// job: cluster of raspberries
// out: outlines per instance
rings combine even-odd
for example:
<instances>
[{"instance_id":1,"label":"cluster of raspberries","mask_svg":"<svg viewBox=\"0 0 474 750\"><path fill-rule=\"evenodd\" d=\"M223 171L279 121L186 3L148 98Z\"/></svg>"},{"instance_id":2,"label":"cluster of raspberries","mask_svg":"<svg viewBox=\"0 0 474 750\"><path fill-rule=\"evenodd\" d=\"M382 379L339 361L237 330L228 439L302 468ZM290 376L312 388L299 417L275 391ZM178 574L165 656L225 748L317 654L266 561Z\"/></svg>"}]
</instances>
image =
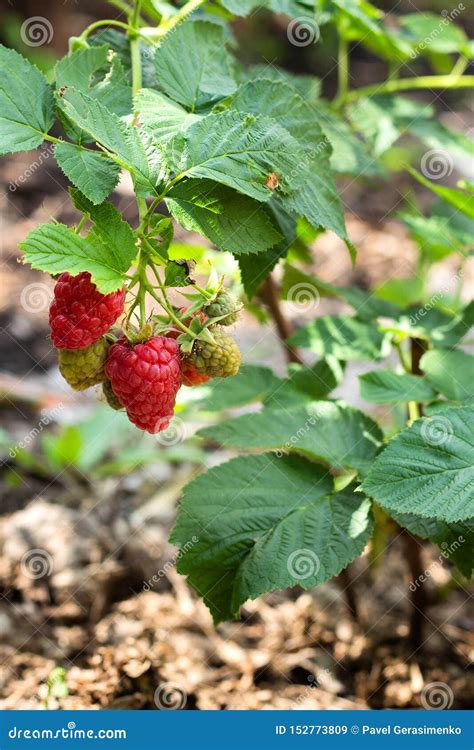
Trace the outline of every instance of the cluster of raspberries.
<instances>
[{"instance_id":1,"label":"cluster of raspberries","mask_svg":"<svg viewBox=\"0 0 474 750\"><path fill-rule=\"evenodd\" d=\"M113 409L125 409L128 417L138 428L154 434L167 428L173 413L177 393L181 385L193 386L201 384L213 377L227 377L237 374L240 364L240 352L235 341L222 326L236 321L235 302L228 293L223 292L200 314L202 320L215 317L222 318L220 324L209 327L215 342L196 340L191 354L183 356L176 340L179 335L178 329L165 336L151 335L145 340L134 344L123 334L117 339L110 330L124 309L125 291L121 290L105 295L98 291L89 273L83 272L76 276L62 273L56 284L49 316L52 343L59 349L59 368L66 381L76 390L83 390L101 382L104 396Z\"/></svg>"}]
</instances>

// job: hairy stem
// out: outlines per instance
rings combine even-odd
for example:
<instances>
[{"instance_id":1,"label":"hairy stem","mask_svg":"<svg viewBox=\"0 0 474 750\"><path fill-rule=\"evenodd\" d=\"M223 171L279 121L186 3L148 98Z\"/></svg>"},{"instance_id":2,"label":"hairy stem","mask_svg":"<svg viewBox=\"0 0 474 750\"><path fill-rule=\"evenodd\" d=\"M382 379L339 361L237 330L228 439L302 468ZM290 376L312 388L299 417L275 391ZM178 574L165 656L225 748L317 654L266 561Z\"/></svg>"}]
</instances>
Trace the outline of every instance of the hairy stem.
<instances>
[{"instance_id":1,"label":"hairy stem","mask_svg":"<svg viewBox=\"0 0 474 750\"><path fill-rule=\"evenodd\" d=\"M135 96L142 86L142 71L140 45L140 38L138 34L139 13L141 4L141 0L135 0L133 10L129 18L130 26L131 29L129 33L131 57L132 75L132 95Z\"/></svg>"},{"instance_id":2,"label":"hairy stem","mask_svg":"<svg viewBox=\"0 0 474 750\"><path fill-rule=\"evenodd\" d=\"M424 621L425 619L423 614L426 604L426 597L423 583L421 583L424 570L422 555L422 545L408 530L402 529L402 540L404 545L406 561L410 575L412 587L410 585L410 602L411 606L409 626L409 632L410 644L414 652L419 649L423 641Z\"/></svg>"},{"instance_id":3,"label":"hairy stem","mask_svg":"<svg viewBox=\"0 0 474 750\"><path fill-rule=\"evenodd\" d=\"M348 92L344 97L336 99L335 104L340 105L357 100L364 97L386 93L394 93L400 91L427 89L449 89L474 88L474 76L463 76L457 73L451 74L445 75L424 76L402 79L389 80L383 83L366 86Z\"/></svg>"},{"instance_id":4,"label":"hairy stem","mask_svg":"<svg viewBox=\"0 0 474 750\"><path fill-rule=\"evenodd\" d=\"M262 298L275 324L278 334L283 346L288 362L303 364L303 361L296 348L289 344L287 340L293 332L293 328L283 313L281 308L278 288L274 279L271 274L267 278L264 284L262 294Z\"/></svg>"},{"instance_id":5,"label":"hairy stem","mask_svg":"<svg viewBox=\"0 0 474 750\"><path fill-rule=\"evenodd\" d=\"M167 34L186 19L191 13L201 6L204 5L207 0L190 0L169 19L161 24L157 30L157 36L161 37Z\"/></svg>"}]
</instances>

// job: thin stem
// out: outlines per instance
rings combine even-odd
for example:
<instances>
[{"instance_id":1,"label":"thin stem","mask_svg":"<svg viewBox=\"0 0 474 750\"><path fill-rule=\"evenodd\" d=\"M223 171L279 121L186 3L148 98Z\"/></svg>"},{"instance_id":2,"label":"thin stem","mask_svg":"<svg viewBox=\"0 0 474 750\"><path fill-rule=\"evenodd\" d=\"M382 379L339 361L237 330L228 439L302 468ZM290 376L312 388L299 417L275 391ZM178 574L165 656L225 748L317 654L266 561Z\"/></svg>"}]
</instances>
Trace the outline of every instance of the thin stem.
<instances>
[{"instance_id":1,"label":"thin stem","mask_svg":"<svg viewBox=\"0 0 474 750\"><path fill-rule=\"evenodd\" d=\"M76 234L80 234L80 233L82 229L89 219L90 217L88 213L85 213L81 218L75 229Z\"/></svg>"},{"instance_id":2,"label":"thin stem","mask_svg":"<svg viewBox=\"0 0 474 750\"><path fill-rule=\"evenodd\" d=\"M464 76L456 74L425 76L402 79L389 80L384 83L369 85L350 91L342 98L337 98L335 104L339 105L354 101L364 97L369 97L373 95L407 90L430 89L453 89L470 88L474 87L474 76Z\"/></svg>"},{"instance_id":3,"label":"thin stem","mask_svg":"<svg viewBox=\"0 0 474 750\"><path fill-rule=\"evenodd\" d=\"M157 280L158 285L163 296L163 300L160 300L151 286L149 290L152 295L161 305L165 309L169 316L181 330L194 338L197 336L187 327L183 323L175 314L172 306L167 294L166 288L161 279L155 266L151 264L152 269Z\"/></svg>"},{"instance_id":4,"label":"thin stem","mask_svg":"<svg viewBox=\"0 0 474 750\"><path fill-rule=\"evenodd\" d=\"M85 41L90 34L98 28L106 26L114 26L123 29L127 31L132 31L133 27L126 23L116 20L100 20L93 23L84 30L80 36L81 41Z\"/></svg>"},{"instance_id":5,"label":"thin stem","mask_svg":"<svg viewBox=\"0 0 474 750\"><path fill-rule=\"evenodd\" d=\"M131 57L132 75L132 95L135 96L142 87L142 67L141 62L140 39L138 32L139 14L141 4L141 0L135 0L132 14L129 18L130 24L130 29L129 33Z\"/></svg>"},{"instance_id":6,"label":"thin stem","mask_svg":"<svg viewBox=\"0 0 474 750\"><path fill-rule=\"evenodd\" d=\"M168 20L164 22L158 27L156 35L160 37L164 36L181 23L194 11L201 6L204 5L207 0L189 0L181 9Z\"/></svg>"},{"instance_id":7,"label":"thin stem","mask_svg":"<svg viewBox=\"0 0 474 750\"><path fill-rule=\"evenodd\" d=\"M298 350L287 342L293 331L291 324L284 315L281 309L278 288L271 274L270 274L264 283L262 297L274 321L279 337L285 350L286 356L289 363L295 363L304 364L302 359L298 352Z\"/></svg>"},{"instance_id":8,"label":"thin stem","mask_svg":"<svg viewBox=\"0 0 474 750\"><path fill-rule=\"evenodd\" d=\"M462 75L468 66L469 60L465 57L462 54L457 60L452 69L450 75Z\"/></svg>"},{"instance_id":9,"label":"thin stem","mask_svg":"<svg viewBox=\"0 0 474 750\"><path fill-rule=\"evenodd\" d=\"M342 34L339 35L338 62L338 99L344 99L348 92L349 88L349 47L348 42Z\"/></svg>"}]
</instances>

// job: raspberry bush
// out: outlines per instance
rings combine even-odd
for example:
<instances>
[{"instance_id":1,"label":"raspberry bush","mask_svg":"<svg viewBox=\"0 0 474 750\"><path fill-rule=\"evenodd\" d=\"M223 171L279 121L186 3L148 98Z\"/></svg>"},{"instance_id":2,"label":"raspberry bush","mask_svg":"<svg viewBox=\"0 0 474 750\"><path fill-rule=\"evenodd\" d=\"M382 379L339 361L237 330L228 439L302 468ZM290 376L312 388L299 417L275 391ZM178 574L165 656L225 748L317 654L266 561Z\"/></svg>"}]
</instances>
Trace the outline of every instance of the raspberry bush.
<instances>
[{"instance_id":1,"label":"raspberry bush","mask_svg":"<svg viewBox=\"0 0 474 750\"><path fill-rule=\"evenodd\" d=\"M80 216L75 227L53 222L35 228L21 244L25 262L57 278L50 315L51 335L65 379L78 390L100 383L111 409L124 409L137 428L155 433L168 427L180 386L206 386L205 407L218 412L256 402L261 407L202 430L201 435L241 454L201 475L187 486L171 540L183 549L177 565L209 607L216 622L235 617L246 600L295 584L309 589L339 574L370 545L374 551L394 529L405 536L412 575L416 572L417 538L435 541L465 576L472 574L474 529L473 357L461 348L474 316L474 306L461 301L462 267L472 248L474 200L471 182L447 189L431 178L426 159L410 167L413 177L437 194L429 217L408 201L400 216L419 246L419 261L413 279L390 278L377 290L329 285L309 272L309 245L318 232L335 232L356 263L357 250L347 234L336 176L382 180L390 168L390 148L402 138L460 159L473 153L469 140L436 120L432 104L421 104L403 92L470 88L474 77L463 74L473 50L459 26L434 34L438 18L431 14L401 16L397 29L384 23L383 13L365 0L241 0L190 0L172 14L162 16L156 3L123 0L127 20L98 21L70 41L70 52L57 64L52 82L18 53L0 46L0 147L3 154L37 148L44 140L54 143L57 162L71 183L70 197ZM319 80L285 72L272 65L243 68L234 57L230 21L260 6L287 16L289 42L300 43L302 32L320 36L335 29L339 43L338 92L330 102L322 97ZM289 360L288 373L278 377L270 368L243 364L233 335L243 303L263 321L268 311L274 319ZM205 285L196 283L190 245L184 261L173 238L176 223L238 259L243 294L240 302L211 268ZM378 364L359 378L362 400L390 408L393 420L381 423L332 395L344 376L345 363L368 360ZM343 300L350 312L305 319L294 332L282 312L281 299L294 302L301 292L314 301L325 295ZM350 52L353 41L388 63L390 77L376 85L350 89ZM460 268L454 291L430 298L427 282L430 267L450 255ZM139 219L132 227L109 199L123 171L131 176ZM416 611L423 604L414 593L412 635L418 639ZM421 61L434 67L431 75L416 75Z\"/></svg>"}]
</instances>

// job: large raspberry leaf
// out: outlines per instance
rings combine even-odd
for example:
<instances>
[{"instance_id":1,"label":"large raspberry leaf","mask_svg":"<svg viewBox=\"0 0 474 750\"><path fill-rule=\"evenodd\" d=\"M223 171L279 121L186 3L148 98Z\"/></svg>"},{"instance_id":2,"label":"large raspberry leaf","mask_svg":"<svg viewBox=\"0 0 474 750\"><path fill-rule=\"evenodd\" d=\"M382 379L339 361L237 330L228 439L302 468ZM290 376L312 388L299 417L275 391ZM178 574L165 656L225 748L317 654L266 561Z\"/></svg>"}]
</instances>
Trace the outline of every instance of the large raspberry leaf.
<instances>
[{"instance_id":1,"label":"large raspberry leaf","mask_svg":"<svg viewBox=\"0 0 474 750\"><path fill-rule=\"evenodd\" d=\"M61 169L73 184L80 189L83 194L95 204L102 203L117 185L120 174L120 167L102 152L87 150L73 144L63 143L55 146L55 157Z\"/></svg>"},{"instance_id":2,"label":"large raspberry leaf","mask_svg":"<svg viewBox=\"0 0 474 750\"><path fill-rule=\"evenodd\" d=\"M164 176L164 168L160 150L151 144L146 134L141 135L136 127L128 125L99 101L72 88L68 88L57 100L62 110L75 126L85 131L89 137L93 139L106 148L112 158L121 166L129 171L133 178L136 191L141 195L158 194L162 187Z\"/></svg>"},{"instance_id":3,"label":"large raspberry leaf","mask_svg":"<svg viewBox=\"0 0 474 750\"><path fill-rule=\"evenodd\" d=\"M394 373L391 369L384 370L373 370L359 377L361 393L362 398L370 402L384 404L392 403L394 404L412 401L423 402L430 401L435 398L436 392L424 378L415 375Z\"/></svg>"},{"instance_id":4,"label":"large raspberry leaf","mask_svg":"<svg viewBox=\"0 0 474 750\"><path fill-rule=\"evenodd\" d=\"M362 553L372 533L369 500L349 487L339 493L334 492L332 476L323 468L300 457L277 457L271 453L255 456L239 457L210 470L189 484L185 489L178 519L170 540L180 547L178 569L202 597L211 611L216 623L236 616L240 606L264 593L297 585L308 588L318 585L338 574L347 564Z\"/></svg>"},{"instance_id":5,"label":"large raspberry leaf","mask_svg":"<svg viewBox=\"0 0 474 750\"><path fill-rule=\"evenodd\" d=\"M425 353L421 359L420 366L425 373L428 380L437 390L449 399L457 401L464 401L474 397L474 356L460 350L438 350L434 349Z\"/></svg>"},{"instance_id":6,"label":"large raspberry leaf","mask_svg":"<svg viewBox=\"0 0 474 750\"><path fill-rule=\"evenodd\" d=\"M20 245L25 254L25 262L29 263L32 267L49 273L53 275L66 271L74 275L88 270L99 291L105 294L112 292L120 288L124 282L124 274L129 268L135 254L131 257L126 248L118 249L102 242L98 236L91 233L86 237L80 236L71 229L62 224L45 224L32 231Z\"/></svg>"},{"instance_id":7,"label":"large raspberry leaf","mask_svg":"<svg viewBox=\"0 0 474 750\"><path fill-rule=\"evenodd\" d=\"M100 99L101 103L109 110L120 116L131 114L132 102L131 88L127 79L126 73L118 55L110 51L108 45L101 45L78 50L62 58L57 64L55 68L56 85L58 89L64 87L72 87L93 98Z\"/></svg>"},{"instance_id":8,"label":"large raspberry leaf","mask_svg":"<svg viewBox=\"0 0 474 750\"><path fill-rule=\"evenodd\" d=\"M328 315L315 319L295 333L289 340L291 344L310 349L322 357L331 355L341 360L379 360L388 355L390 348L388 337L378 329L376 325L347 315Z\"/></svg>"},{"instance_id":9,"label":"large raspberry leaf","mask_svg":"<svg viewBox=\"0 0 474 750\"><path fill-rule=\"evenodd\" d=\"M424 517L453 522L474 517L474 407L460 407L450 409L416 421L390 441L373 465L363 485L364 491L390 512L401 513L412 513Z\"/></svg>"},{"instance_id":10,"label":"large raspberry leaf","mask_svg":"<svg viewBox=\"0 0 474 750\"><path fill-rule=\"evenodd\" d=\"M167 196L166 203L171 213L185 229L201 233L220 249L238 255L259 253L278 243L283 238L274 225L267 210L256 201L231 189L208 180L187 180L176 185Z\"/></svg>"},{"instance_id":11,"label":"large raspberry leaf","mask_svg":"<svg viewBox=\"0 0 474 750\"><path fill-rule=\"evenodd\" d=\"M179 131L184 131L192 124L199 120L200 116L189 112L181 106L169 99L164 95L152 89L141 89L134 99L134 112L139 115L141 125L150 135L154 142L164 145Z\"/></svg>"},{"instance_id":12,"label":"large raspberry leaf","mask_svg":"<svg viewBox=\"0 0 474 750\"><path fill-rule=\"evenodd\" d=\"M233 92L236 85L231 73L231 65L232 59L226 50L224 32L222 27L206 21L187 21L176 28L165 38L156 51L155 60L156 79L159 86L169 97L192 110L218 100Z\"/></svg>"},{"instance_id":13,"label":"large raspberry leaf","mask_svg":"<svg viewBox=\"0 0 474 750\"><path fill-rule=\"evenodd\" d=\"M0 45L0 154L30 150L39 146L54 123L54 101L51 89L43 75L37 68L15 51Z\"/></svg>"},{"instance_id":14,"label":"large raspberry leaf","mask_svg":"<svg viewBox=\"0 0 474 750\"><path fill-rule=\"evenodd\" d=\"M382 432L375 422L358 410L341 402L321 401L287 405L284 400L278 408L273 408L278 404L273 399L272 406L259 412L244 415L201 430L199 434L228 447L234 447L251 450L258 449L300 453L316 460L323 461L334 469L353 468L363 473L368 471L383 441Z\"/></svg>"}]
</instances>

